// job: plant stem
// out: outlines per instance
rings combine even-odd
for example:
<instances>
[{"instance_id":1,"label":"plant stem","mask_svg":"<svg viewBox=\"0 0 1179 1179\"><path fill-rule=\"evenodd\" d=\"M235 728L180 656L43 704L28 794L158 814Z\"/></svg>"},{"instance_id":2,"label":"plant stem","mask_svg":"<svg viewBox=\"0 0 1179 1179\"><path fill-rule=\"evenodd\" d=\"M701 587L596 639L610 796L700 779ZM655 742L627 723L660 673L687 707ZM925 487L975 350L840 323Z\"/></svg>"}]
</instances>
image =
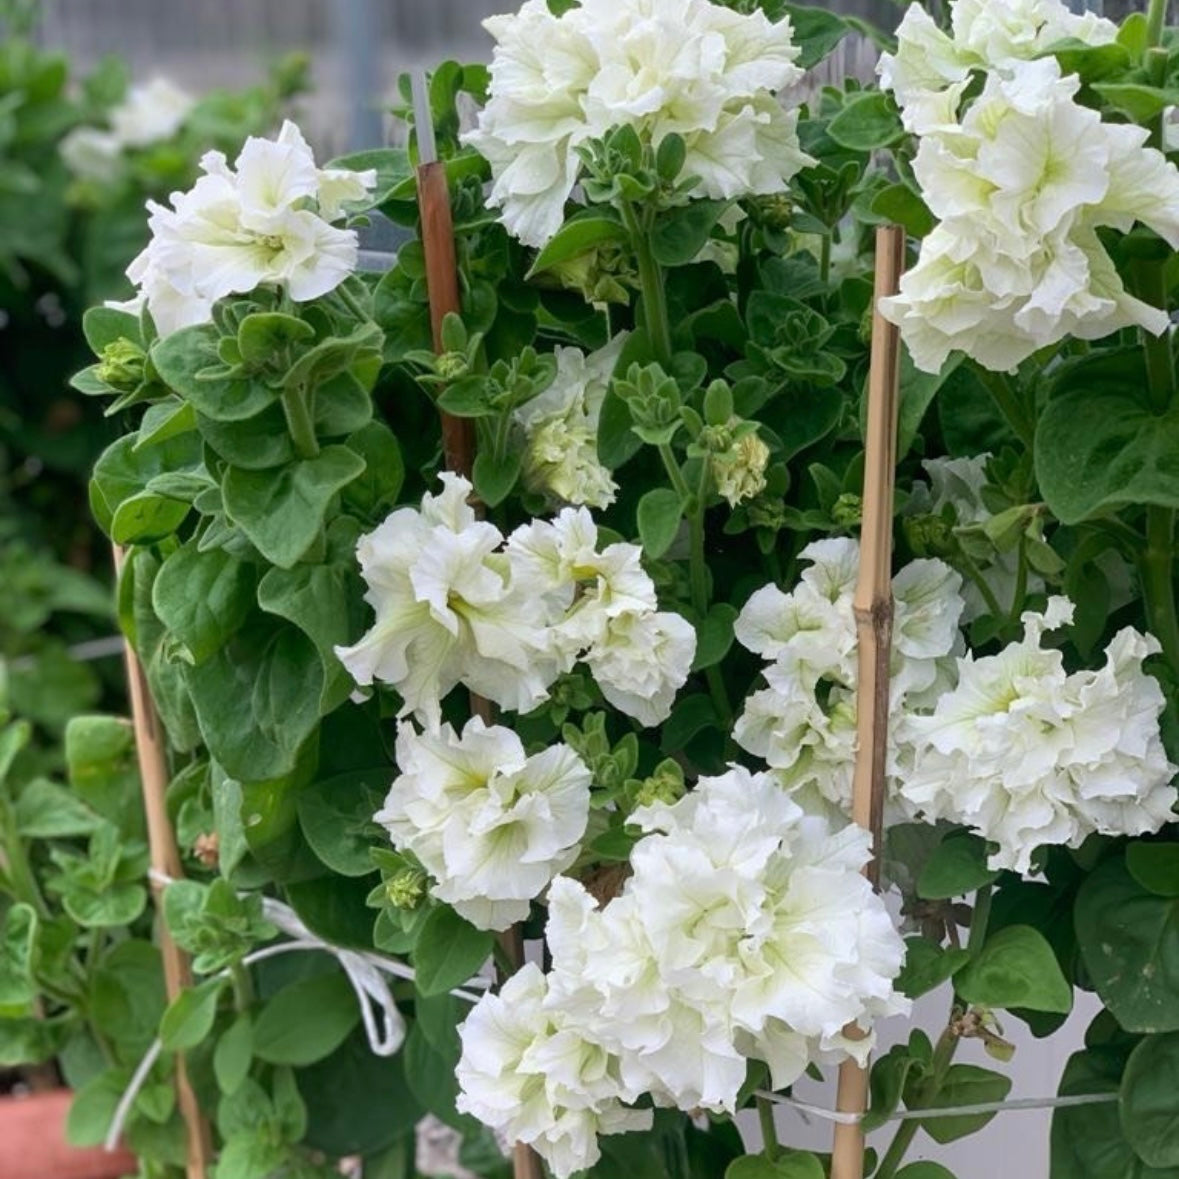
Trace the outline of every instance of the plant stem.
<instances>
[{"instance_id":1,"label":"plant stem","mask_svg":"<svg viewBox=\"0 0 1179 1179\"><path fill-rule=\"evenodd\" d=\"M970 930L967 945L967 951L972 957L977 956L985 940L990 914L992 898L992 888L990 884L985 884L977 890L975 903L971 918Z\"/></svg>"},{"instance_id":2,"label":"plant stem","mask_svg":"<svg viewBox=\"0 0 1179 1179\"><path fill-rule=\"evenodd\" d=\"M819 277L825 287L829 281L832 245L832 239L831 232L821 236L819 264Z\"/></svg>"},{"instance_id":3,"label":"plant stem","mask_svg":"<svg viewBox=\"0 0 1179 1179\"><path fill-rule=\"evenodd\" d=\"M1004 374L976 366L975 372L1009 425L1028 451L1032 450L1034 442L1035 424L1033 417L1027 412Z\"/></svg>"},{"instance_id":4,"label":"plant stem","mask_svg":"<svg viewBox=\"0 0 1179 1179\"><path fill-rule=\"evenodd\" d=\"M336 288L336 292L349 311L362 322L366 323L371 321L371 315L363 308L358 300L347 288L347 284L343 283Z\"/></svg>"},{"instance_id":5,"label":"plant stem","mask_svg":"<svg viewBox=\"0 0 1179 1179\"><path fill-rule=\"evenodd\" d=\"M763 1148L767 1159L772 1162L777 1159L780 1150L775 1121L773 1103L767 1098L759 1096L755 1099L763 1141Z\"/></svg>"},{"instance_id":6,"label":"plant stem","mask_svg":"<svg viewBox=\"0 0 1179 1179\"><path fill-rule=\"evenodd\" d=\"M994 592L987 583L976 562L964 550L959 549L957 563L978 589L992 615L997 619L1004 617L1004 612Z\"/></svg>"},{"instance_id":7,"label":"plant stem","mask_svg":"<svg viewBox=\"0 0 1179 1179\"><path fill-rule=\"evenodd\" d=\"M1017 625L1028 587L1029 569L1027 555L1027 541L1026 534L1021 534L1019 542L1017 576L1010 611L1008 615L1009 625Z\"/></svg>"},{"instance_id":8,"label":"plant stem","mask_svg":"<svg viewBox=\"0 0 1179 1179\"><path fill-rule=\"evenodd\" d=\"M1170 0L1150 0L1147 12L1147 36L1146 40L1148 50L1160 45Z\"/></svg>"},{"instance_id":9,"label":"plant stem","mask_svg":"<svg viewBox=\"0 0 1179 1179\"><path fill-rule=\"evenodd\" d=\"M629 232L638 267L645 320L648 333L656 361L665 368L669 365L672 355L671 333L662 270L651 249L651 227L649 218L640 218L629 203L622 203L623 218Z\"/></svg>"},{"instance_id":10,"label":"plant stem","mask_svg":"<svg viewBox=\"0 0 1179 1179\"><path fill-rule=\"evenodd\" d=\"M692 494L683 474L670 443L663 443L657 448L673 488L680 496L684 504L688 506Z\"/></svg>"},{"instance_id":11,"label":"plant stem","mask_svg":"<svg viewBox=\"0 0 1179 1179\"><path fill-rule=\"evenodd\" d=\"M908 1107L914 1109L927 1108L937 1096L943 1084L959 1042L959 1037L948 1025L940 1037L934 1051L930 1075ZM875 1174L875 1179L894 1179L920 1126L918 1119L907 1119L901 1122Z\"/></svg>"},{"instance_id":12,"label":"plant stem","mask_svg":"<svg viewBox=\"0 0 1179 1179\"><path fill-rule=\"evenodd\" d=\"M316 457L320 450L316 435L308 395L303 387L285 389L282 395L282 405L296 453L302 460Z\"/></svg>"},{"instance_id":13,"label":"plant stem","mask_svg":"<svg viewBox=\"0 0 1179 1179\"><path fill-rule=\"evenodd\" d=\"M705 513L708 495L710 474L708 462L704 460L693 507L689 522L690 546L690 588L693 607L702 621L707 614L711 599L707 561L705 550ZM704 670L713 704L726 731L731 729L734 718L726 687L718 667L714 665Z\"/></svg>"},{"instance_id":14,"label":"plant stem","mask_svg":"<svg viewBox=\"0 0 1179 1179\"><path fill-rule=\"evenodd\" d=\"M1147 388L1150 406L1155 414L1164 414L1171 405L1175 390L1175 371L1168 326L1158 337L1142 328L1141 332L1147 373ZM1135 292L1139 298L1155 307L1167 310L1167 291L1163 264L1156 262L1143 262L1134 267L1133 274Z\"/></svg>"},{"instance_id":15,"label":"plant stem","mask_svg":"<svg viewBox=\"0 0 1179 1179\"><path fill-rule=\"evenodd\" d=\"M230 964L229 969L234 994L235 1008L239 1013L247 1011L254 1002L255 994L253 983L248 970L241 962L237 961Z\"/></svg>"},{"instance_id":16,"label":"plant stem","mask_svg":"<svg viewBox=\"0 0 1179 1179\"><path fill-rule=\"evenodd\" d=\"M29 904L41 918L49 918L48 907L41 892L27 855L27 850L17 830L14 810L6 789L0 792L0 871L7 876L13 898L18 902Z\"/></svg>"},{"instance_id":17,"label":"plant stem","mask_svg":"<svg viewBox=\"0 0 1179 1179\"><path fill-rule=\"evenodd\" d=\"M1147 544L1142 554L1140 572L1148 629L1158 639L1164 655L1173 669L1179 674L1179 618L1177 614L1174 577L1176 511L1159 505L1148 505L1147 510Z\"/></svg>"}]
</instances>

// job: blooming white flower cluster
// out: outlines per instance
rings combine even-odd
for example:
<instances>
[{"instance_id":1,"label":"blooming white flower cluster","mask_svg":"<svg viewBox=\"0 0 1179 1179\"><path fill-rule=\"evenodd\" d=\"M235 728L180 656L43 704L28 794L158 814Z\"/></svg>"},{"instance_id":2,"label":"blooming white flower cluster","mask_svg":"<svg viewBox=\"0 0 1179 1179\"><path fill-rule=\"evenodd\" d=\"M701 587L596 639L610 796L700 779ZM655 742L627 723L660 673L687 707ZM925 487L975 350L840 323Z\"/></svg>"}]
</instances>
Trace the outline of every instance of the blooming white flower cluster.
<instances>
[{"instance_id":1,"label":"blooming white flower cluster","mask_svg":"<svg viewBox=\"0 0 1179 1179\"><path fill-rule=\"evenodd\" d=\"M809 563L798 584L788 595L771 584L752 594L735 623L735 636L744 647L772 662L763 670L768 687L750 695L733 735L742 747L767 761L787 790L800 791L815 804L820 799L846 811L850 806L856 739L857 632L852 600L859 560L859 544L854 539L840 538L812 542L800 556ZM906 710L931 706L951 681L953 657L964 649L959 624L963 608L961 577L940 560L922 559L907 564L893 579L895 606L890 696L893 726Z\"/></svg>"},{"instance_id":2,"label":"blooming white flower cluster","mask_svg":"<svg viewBox=\"0 0 1179 1179\"><path fill-rule=\"evenodd\" d=\"M517 14L492 17L484 24L497 42L491 69L490 100L467 139L491 162L494 180L490 203L503 209L503 222L520 241L540 247L557 232L580 169L579 145L620 125L630 125L656 147L670 133L682 135L688 148L682 175L698 177L700 194L717 199L782 191L790 177L811 160L799 149L795 113L786 112L772 94L793 85L801 77L789 19L772 22L759 10L746 16L704 0L584 0L556 18L545 0L527 0Z\"/></svg>"},{"instance_id":3,"label":"blooming white flower cluster","mask_svg":"<svg viewBox=\"0 0 1179 1179\"><path fill-rule=\"evenodd\" d=\"M420 508L398 508L372 533L360 538L358 556L376 618L373 628L354 646L335 651L359 685L376 679L392 684L404 698L404 709L434 730L439 726L441 699L459 683L502 707L526 712L542 704L556 678L584 659L609 703L648 726L661 723L668 716L676 691L687 679L696 648L695 628L681 615L658 611L654 584L641 566L639 546L617 542L598 552L598 530L586 508L565 508L553 521L532 521L505 537L493 524L478 519L468 500L473 488L465 478L445 472L441 495L425 495Z\"/></svg>"},{"instance_id":4,"label":"blooming white flower cluster","mask_svg":"<svg viewBox=\"0 0 1179 1179\"><path fill-rule=\"evenodd\" d=\"M317 168L311 151L296 124L286 120L276 140L249 137L231 169L223 153L210 151L201 160L202 175L187 193L172 193L170 208L148 201L152 240L126 271L140 294L125 307L136 311L145 303L162 335L209 320L214 302L230 293L246 293L265 283L283 284L296 302L314 299L337 287L354 269L358 250L357 233L330 224L341 217L344 203L361 199L376 182L375 172Z\"/></svg>"},{"instance_id":5,"label":"blooming white flower cluster","mask_svg":"<svg viewBox=\"0 0 1179 1179\"><path fill-rule=\"evenodd\" d=\"M62 139L59 149L66 166L78 177L98 183L110 183L118 179L123 154L129 148L141 148L170 138L179 130L196 100L165 77L156 77L148 83L131 87L125 98L109 112L110 129L87 126L74 128Z\"/></svg>"},{"instance_id":6,"label":"blooming white flower cluster","mask_svg":"<svg viewBox=\"0 0 1179 1179\"><path fill-rule=\"evenodd\" d=\"M546 390L522 406L514 413L514 422L523 434L523 478L530 490L548 494L567 503L603 508L613 504L617 487L610 472L598 459L597 440L600 414L614 369L629 333L619 333L603 348L588 355L573 346L556 348L557 376Z\"/></svg>"},{"instance_id":7,"label":"blooming white flower cluster","mask_svg":"<svg viewBox=\"0 0 1179 1179\"><path fill-rule=\"evenodd\" d=\"M1072 17L1058 0L974 0L955 6L953 39L940 31L916 4L898 29L898 54L881 59L882 86L895 92L907 125L921 137L913 169L928 206L941 223L923 240L919 261L901 280L900 295L882 301L882 313L900 327L917 367L936 373L951 351L963 351L990 369L1009 370L1037 350L1071 335L1092 340L1133 324L1158 334L1169 323L1165 312L1129 295L1096 232L1104 226L1127 232L1138 220L1179 248L1179 170L1147 143L1145 128L1103 122L1098 113L1076 102L1080 79L1063 75L1055 57L1025 60L1065 35L1110 41L1114 26L1095 17ZM975 70L986 70L982 92L960 110Z\"/></svg>"},{"instance_id":8,"label":"blooming white flower cluster","mask_svg":"<svg viewBox=\"0 0 1179 1179\"><path fill-rule=\"evenodd\" d=\"M969 654L958 660L956 689L942 696L929 716L907 715L899 722L896 789L916 814L967 824L997 845L989 866L1027 872L1035 848L1048 843L1077 847L1089 834L1134 835L1155 831L1172 819L1177 795L1171 780L1179 768L1167 760L1158 725L1166 701L1156 680L1142 670L1142 660L1159 649L1156 639L1126 627L1110 641L1104 668L1067 673L1059 651L1042 647L1043 633L1072 621L1072 604L1060 597L1051 599L1044 614L1024 613L1025 637L996 655L975 659Z\"/></svg>"},{"instance_id":9,"label":"blooming white flower cluster","mask_svg":"<svg viewBox=\"0 0 1179 1179\"><path fill-rule=\"evenodd\" d=\"M883 903L859 872L869 857L869 837L856 826L834 833L825 819L807 815L769 776L734 767L721 777L705 778L680 802L640 808L633 820L647 833L632 852L633 873L620 894L601 910L581 884L561 876L550 887L548 937L553 967L546 979L533 967L498 998L484 997L463 1026L459 1105L509 1137L533 1144L561 1178L598 1160L597 1134L649 1126L649 1116L624 1107L649 1093L657 1105L733 1112L750 1058L768 1062L775 1088L792 1084L812 1060L864 1059L872 1046L872 1021L908 1010L908 1002L892 989L905 951ZM843 1034L851 1022L870 1034L859 1040Z\"/></svg>"},{"instance_id":10,"label":"blooming white flower cluster","mask_svg":"<svg viewBox=\"0 0 1179 1179\"><path fill-rule=\"evenodd\" d=\"M469 720L460 737L445 723L437 734L419 733L406 721L399 728L395 759L400 770L375 821L385 826L396 849L413 854L435 881L430 892L479 928L502 930L528 916L530 901L575 860L589 816L591 772L569 746L559 743L529 758L518 735L503 726L487 726L477 717Z\"/></svg>"}]
</instances>

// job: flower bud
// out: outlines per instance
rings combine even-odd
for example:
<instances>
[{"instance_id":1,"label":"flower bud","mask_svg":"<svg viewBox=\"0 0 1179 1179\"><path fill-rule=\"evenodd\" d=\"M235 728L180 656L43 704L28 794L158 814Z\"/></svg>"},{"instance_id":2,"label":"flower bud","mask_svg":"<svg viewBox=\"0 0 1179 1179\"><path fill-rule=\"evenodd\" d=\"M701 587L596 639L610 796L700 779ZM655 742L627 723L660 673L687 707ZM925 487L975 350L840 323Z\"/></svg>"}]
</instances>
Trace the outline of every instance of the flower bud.
<instances>
[{"instance_id":1,"label":"flower bud","mask_svg":"<svg viewBox=\"0 0 1179 1179\"><path fill-rule=\"evenodd\" d=\"M120 392L133 392L143 382L146 354L140 346L126 337L120 337L105 346L99 358L97 376L103 383Z\"/></svg>"},{"instance_id":2,"label":"flower bud","mask_svg":"<svg viewBox=\"0 0 1179 1179\"><path fill-rule=\"evenodd\" d=\"M936 557L944 559L951 557L959 548L952 523L941 515L923 514L904 518L903 527L907 541L914 554L919 557Z\"/></svg>"},{"instance_id":3,"label":"flower bud","mask_svg":"<svg viewBox=\"0 0 1179 1179\"><path fill-rule=\"evenodd\" d=\"M673 804L683 797L686 792L683 770L678 763L671 759L666 759L656 767L654 774L639 783L635 796L635 808L660 803L669 805Z\"/></svg>"},{"instance_id":4,"label":"flower bud","mask_svg":"<svg viewBox=\"0 0 1179 1179\"><path fill-rule=\"evenodd\" d=\"M853 493L843 493L836 500L832 508L832 518L837 525L847 528L859 525L862 519L863 505L862 497Z\"/></svg>"},{"instance_id":5,"label":"flower bud","mask_svg":"<svg viewBox=\"0 0 1179 1179\"><path fill-rule=\"evenodd\" d=\"M425 895L426 881L426 873L414 868L405 868L387 880L385 884L386 895L390 904L395 908L407 910L416 909Z\"/></svg>"}]
</instances>

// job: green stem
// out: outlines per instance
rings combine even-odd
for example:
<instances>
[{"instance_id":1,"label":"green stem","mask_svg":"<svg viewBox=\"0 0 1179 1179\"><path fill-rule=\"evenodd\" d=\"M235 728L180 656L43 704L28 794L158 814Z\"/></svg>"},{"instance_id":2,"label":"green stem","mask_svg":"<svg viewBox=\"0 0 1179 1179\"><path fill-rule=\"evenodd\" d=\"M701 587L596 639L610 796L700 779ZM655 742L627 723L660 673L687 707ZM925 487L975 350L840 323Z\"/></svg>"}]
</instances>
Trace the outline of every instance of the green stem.
<instances>
[{"instance_id":1,"label":"green stem","mask_svg":"<svg viewBox=\"0 0 1179 1179\"><path fill-rule=\"evenodd\" d=\"M252 1005L255 999L255 990L248 969L239 961L230 964L229 969L234 995L235 1008L239 1013L247 1011Z\"/></svg>"},{"instance_id":2,"label":"green stem","mask_svg":"<svg viewBox=\"0 0 1179 1179\"><path fill-rule=\"evenodd\" d=\"M1028 451L1032 450L1034 442L1035 422L1012 388L1006 376L976 365L975 372L1009 425Z\"/></svg>"},{"instance_id":3,"label":"green stem","mask_svg":"<svg viewBox=\"0 0 1179 1179\"><path fill-rule=\"evenodd\" d=\"M1029 573L1029 569L1027 557L1027 539L1025 534L1021 534L1019 543L1017 576L1010 610L1008 616L1009 624L1013 626L1018 622L1021 610L1027 593Z\"/></svg>"},{"instance_id":4,"label":"green stem","mask_svg":"<svg viewBox=\"0 0 1179 1179\"><path fill-rule=\"evenodd\" d=\"M934 1051L930 1075L918 1091L909 1107L913 1109L927 1108L940 1092L959 1042L959 1037L948 1025L941 1035ZM894 1179L920 1126L919 1119L907 1119L901 1122L875 1174L875 1179Z\"/></svg>"},{"instance_id":5,"label":"green stem","mask_svg":"<svg viewBox=\"0 0 1179 1179\"><path fill-rule=\"evenodd\" d=\"M832 239L831 232L821 236L819 264L819 273L821 281L825 287L829 281L832 247Z\"/></svg>"},{"instance_id":6,"label":"green stem","mask_svg":"<svg viewBox=\"0 0 1179 1179\"><path fill-rule=\"evenodd\" d=\"M651 249L651 227L649 219L640 219L630 204L622 203L623 219L629 232L637 261L646 326L655 359L665 369L669 364L673 355L670 325L662 270Z\"/></svg>"},{"instance_id":7,"label":"green stem","mask_svg":"<svg viewBox=\"0 0 1179 1179\"><path fill-rule=\"evenodd\" d=\"M316 457L320 450L314 427L314 422L306 390L300 387L286 389L282 395L282 405L296 453L302 460Z\"/></svg>"},{"instance_id":8,"label":"green stem","mask_svg":"<svg viewBox=\"0 0 1179 1179\"><path fill-rule=\"evenodd\" d=\"M358 319L362 322L370 322L372 318L370 314L347 288L347 284L342 284L336 288L336 292L348 310Z\"/></svg>"},{"instance_id":9,"label":"green stem","mask_svg":"<svg viewBox=\"0 0 1179 1179\"><path fill-rule=\"evenodd\" d=\"M26 848L17 830L14 811L11 800L5 790L0 797L0 868L7 877L13 898L19 902L28 904L43 918L47 919L50 913L29 861Z\"/></svg>"},{"instance_id":10,"label":"green stem","mask_svg":"<svg viewBox=\"0 0 1179 1179\"><path fill-rule=\"evenodd\" d=\"M690 551L690 590L693 607L701 621L707 615L711 599L707 559L705 549L705 517L710 475L708 463L704 460L701 466L701 473L693 507L689 521ZM712 700L726 732L732 728L734 714L720 669L714 665L704 671Z\"/></svg>"},{"instance_id":11,"label":"green stem","mask_svg":"<svg viewBox=\"0 0 1179 1179\"><path fill-rule=\"evenodd\" d=\"M1173 400L1176 383L1169 327L1157 336L1143 329L1141 333L1147 373L1147 388L1150 406L1155 414L1165 414ZM1144 301L1163 310L1167 309L1167 294L1164 266L1157 262L1144 262L1134 266L1133 275L1135 294Z\"/></svg>"},{"instance_id":12,"label":"green stem","mask_svg":"<svg viewBox=\"0 0 1179 1179\"><path fill-rule=\"evenodd\" d=\"M1172 669L1179 673L1179 617L1177 613L1174 576L1176 511L1157 505L1150 505L1147 509L1147 544L1142 554L1140 572L1148 629L1157 638Z\"/></svg>"},{"instance_id":13,"label":"green stem","mask_svg":"<svg viewBox=\"0 0 1179 1179\"><path fill-rule=\"evenodd\" d=\"M1148 50L1160 45L1169 3L1168 0L1150 0L1147 12L1147 36L1146 41Z\"/></svg>"},{"instance_id":14,"label":"green stem","mask_svg":"<svg viewBox=\"0 0 1179 1179\"><path fill-rule=\"evenodd\" d=\"M767 1159L771 1162L775 1161L779 1154L780 1148L775 1121L773 1103L767 1097L757 1096L756 1104L763 1141L763 1148Z\"/></svg>"},{"instance_id":15,"label":"green stem","mask_svg":"<svg viewBox=\"0 0 1179 1179\"><path fill-rule=\"evenodd\" d=\"M997 619L1003 618L1005 613L992 589L987 583L976 562L963 550L959 549L957 560L957 565L970 579L978 589L992 615Z\"/></svg>"},{"instance_id":16,"label":"green stem","mask_svg":"<svg viewBox=\"0 0 1179 1179\"><path fill-rule=\"evenodd\" d=\"M973 957L977 956L985 941L989 921L992 899L992 888L990 884L985 884L977 890L974 908L972 913L967 948L968 953Z\"/></svg>"},{"instance_id":17,"label":"green stem","mask_svg":"<svg viewBox=\"0 0 1179 1179\"><path fill-rule=\"evenodd\" d=\"M680 496L685 505L689 503L692 494L683 474L670 443L663 443L657 448L673 488Z\"/></svg>"}]
</instances>

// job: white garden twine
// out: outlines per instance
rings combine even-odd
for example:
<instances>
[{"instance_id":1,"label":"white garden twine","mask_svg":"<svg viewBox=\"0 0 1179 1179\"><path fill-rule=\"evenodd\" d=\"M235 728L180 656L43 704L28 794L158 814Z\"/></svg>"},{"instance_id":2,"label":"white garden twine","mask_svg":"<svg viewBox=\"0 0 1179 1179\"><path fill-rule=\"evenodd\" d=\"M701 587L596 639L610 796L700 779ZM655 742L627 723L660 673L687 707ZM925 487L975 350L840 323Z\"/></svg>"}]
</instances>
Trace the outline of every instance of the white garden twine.
<instances>
[{"instance_id":1,"label":"white garden twine","mask_svg":"<svg viewBox=\"0 0 1179 1179\"><path fill-rule=\"evenodd\" d=\"M292 940L253 951L242 959L243 967L293 951L323 951L334 957L346 974L356 995L369 1046L376 1056L392 1056L405 1039L405 1023L394 1002L385 975L414 982L415 971L404 963L380 954L338 947L313 934L290 907L272 898L263 897L264 916ZM1016 1111L1063 1108L1111 1103L1119 1097L1114 1093L1019 1099L936 1108L897 1110L883 1118L882 1122L938 1119ZM116 1150L132 1106L164 1047L157 1037L140 1062L116 1108L103 1146L108 1153ZM759 1089L754 1095L791 1108L804 1117L813 1116L830 1122L849 1125L860 1124L868 1114L832 1110L789 1096ZM449 993L470 1003L477 1003L481 995L457 987ZM491 983L478 975L465 983L465 988L486 989ZM148 874L155 884L166 886L174 880L153 870ZM215 977L228 977L228 969Z\"/></svg>"},{"instance_id":2,"label":"white garden twine","mask_svg":"<svg viewBox=\"0 0 1179 1179\"><path fill-rule=\"evenodd\" d=\"M264 917L291 940L265 947L245 956L240 964L247 966L287 953L302 951L323 951L335 958L351 984L356 996L369 1047L375 1055L387 1057L396 1053L405 1039L405 1024L388 986L386 975L414 982L415 970L404 963L381 954L338 947L314 934L289 906L272 898L263 897ZM162 1040L156 1038L136 1069L114 1112L104 1144L108 1152L116 1151L128 1115L152 1068L163 1050ZM472 1004L479 1001L480 995L468 989L456 988L449 993ZM153 869L148 875L154 884L166 886L175 881ZM486 989L490 984L486 978L474 977L464 987ZM214 977L229 978L229 969Z\"/></svg>"}]
</instances>

